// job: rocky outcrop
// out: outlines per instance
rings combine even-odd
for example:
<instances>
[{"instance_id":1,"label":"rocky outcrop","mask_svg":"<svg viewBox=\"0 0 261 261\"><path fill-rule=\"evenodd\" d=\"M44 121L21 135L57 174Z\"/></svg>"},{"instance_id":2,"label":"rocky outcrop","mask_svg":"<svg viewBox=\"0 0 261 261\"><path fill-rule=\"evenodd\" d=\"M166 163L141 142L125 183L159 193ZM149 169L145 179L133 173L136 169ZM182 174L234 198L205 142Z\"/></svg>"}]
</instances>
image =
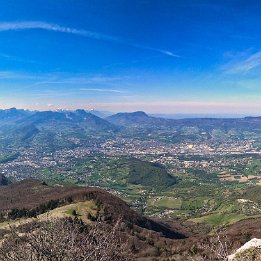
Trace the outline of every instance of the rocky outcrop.
<instances>
[{"instance_id":1,"label":"rocky outcrop","mask_svg":"<svg viewBox=\"0 0 261 261\"><path fill-rule=\"evenodd\" d=\"M251 249L255 248L256 249L261 249L261 239L253 238L238 249L236 251L234 254L228 256L228 261L236 261L238 256L242 254L248 250ZM261 261L261 256L260 259Z\"/></svg>"}]
</instances>

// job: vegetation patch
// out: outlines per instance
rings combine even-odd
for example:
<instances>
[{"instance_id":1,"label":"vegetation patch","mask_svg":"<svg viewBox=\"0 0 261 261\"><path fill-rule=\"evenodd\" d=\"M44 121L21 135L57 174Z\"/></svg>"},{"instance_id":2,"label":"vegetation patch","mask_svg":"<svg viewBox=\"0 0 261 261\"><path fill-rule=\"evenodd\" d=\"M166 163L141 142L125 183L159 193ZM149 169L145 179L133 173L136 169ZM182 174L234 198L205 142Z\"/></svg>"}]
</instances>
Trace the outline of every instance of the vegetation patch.
<instances>
[{"instance_id":1,"label":"vegetation patch","mask_svg":"<svg viewBox=\"0 0 261 261\"><path fill-rule=\"evenodd\" d=\"M133 159L129 160L129 168L130 166L129 174L127 178L128 182L132 184L154 187L155 188L163 189L171 186L177 183L177 182L176 178L170 175L162 165L154 163L141 161L142 160Z\"/></svg>"},{"instance_id":2,"label":"vegetation patch","mask_svg":"<svg viewBox=\"0 0 261 261\"><path fill-rule=\"evenodd\" d=\"M210 225L215 226L232 224L241 220L245 219L246 217L245 215L234 213L223 214L221 213L215 213L213 214L207 215L202 217L196 218L191 219L191 221L198 222L200 223L204 222Z\"/></svg>"}]
</instances>

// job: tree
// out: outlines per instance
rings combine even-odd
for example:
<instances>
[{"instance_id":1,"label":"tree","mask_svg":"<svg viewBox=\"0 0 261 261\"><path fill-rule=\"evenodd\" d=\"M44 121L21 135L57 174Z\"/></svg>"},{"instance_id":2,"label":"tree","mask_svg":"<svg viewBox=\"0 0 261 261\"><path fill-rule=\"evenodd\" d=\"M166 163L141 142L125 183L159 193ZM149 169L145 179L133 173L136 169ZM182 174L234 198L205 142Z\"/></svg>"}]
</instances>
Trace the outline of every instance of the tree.
<instances>
[{"instance_id":1,"label":"tree","mask_svg":"<svg viewBox=\"0 0 261 261\"><path fill-rule=\"evenodd\" d=\"M109 261L113 260L118 261L126 261L133 260L130 253L127 249L127 243L124 242L119 232L120 220L113 227L103 222L94 222L93 224L86 226L79 220L76 217L74 220L70 219L55 219L42 222L33 222L28 225L24 233L19 232L19 229L12 227L9 236L4 239L0 245L0 260L11 261L20 261L24 260L33 261L91 261Z\"/></svg>"}]
</instances>

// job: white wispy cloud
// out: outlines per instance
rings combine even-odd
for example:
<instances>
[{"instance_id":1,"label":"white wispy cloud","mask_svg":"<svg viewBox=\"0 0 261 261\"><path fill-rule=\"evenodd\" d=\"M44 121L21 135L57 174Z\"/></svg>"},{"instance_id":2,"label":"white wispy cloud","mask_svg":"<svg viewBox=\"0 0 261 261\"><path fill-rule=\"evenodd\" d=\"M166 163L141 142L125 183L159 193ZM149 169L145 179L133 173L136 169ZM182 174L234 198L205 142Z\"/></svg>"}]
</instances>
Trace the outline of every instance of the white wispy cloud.
<instances>
[{"instance_id":1,"label":"white wispy cloud","mask_svg":"<svg viewBox=\"0 0 261 261\"><path fill-rule=\"evenodd\" d=\"M178 55L172 52L165 50L159 50L161 53L169 56L180 58L181 56Z\"/></svg>"},{"instance_id":2,"label":"white wispy cloud","mask_svg":"<svg viewBox=\"0 0 261 261\"><path fill-rule=\"evenodd\" d=\"M111 89L107 89L95 88L83 88L79 90L82 91L91 91L98 92L113 93L117 93L122 94L120 93L124 94L128 92L124 90Z\"/></svg>"},{"instance_id":3,"label":"white wispy cloud","mask_svg":"<svg viewBox=\"0 0 261 261\"><path fill-rule=\"evenodd\" d=\"M5 79L9 80L13 79L20 80L29 80L34 81L31 86L49 85L68 84L72 85L95 84L104 84L109 85L115 83L120 83L129 79L131 77L125 76L116 76L98 75L94 75L71 73L60 72L48 73L32 73L13 71L0 71L0 79Z\"/></svg>"},{"instance_id":4,"label":"white wispy cloud","mask_svg":"<svg viewBox=\"0 0 261 261\"><path fill-rule=\"evenodd\" d=\"M112 36L96 32L80 29L79 29L63 26L56 24L39 21L24 21L22 22L0 22L0 32L9 31L14 31L34 29L39 29L58 32L72 34L81 36L93 39L113 42L121 44L130 46L141 49L149 50L160 53L167 56L175 57L179 57L178 55L168 50L160 49L155 48L126 41L117 37Z\"/></svg>"},{"instance_id":5,"label":"white wispy cloud","mask_svg":"<svg viewBox=\"0 0 261 261\"><path fill-rule=\"evenodd\" d=\"M105 83L108 84L108 83L120 81L124 79L124 77L117 77L97 76L86 76L70 77L66 76L61 74L62 75L53 75L48 77L48 75L44 81L35 82L33 85L35 86L42 85L48 85L55 84L53 85L60 84L76 84L80 85L85 84L101 84Z\"/></svg>"},{"instance_id":6,"label":"white wispy cloud","mask_svg":"<svg viewBox=\"0 0 261 261\"><path fill-rule=\"evenodd\" d=\"M235 61L233 61L223 66L223 70L227 73L232 74L241 74L239 73L245 74L258 67L261 65L261 51L255 53L253 53L249 55L248 56Z\"/></svg>"},{"instance_id":7,"label":"white wispy cloud","mask_svg":"<svg viewBox=\"0 0 261 261\"><path fill-rule=\"evenodd\" d=\"M5 53L0 53L0 58L2 58L9 61L19 62L24 63L39 64L40 62L38 61L27 59L21 57L15 56Z\"/></svg>"},{"instance_id":8,"label":"white wispy cloud","mask_svg":"<svg viewBox=\"0 0 261 261\"><path fill-rule=\"evenodd\" d=\"M152 51L160 53L165 55L168 56L179 58L182 57L170 51L162 49L155 48L143 45L132 43L120 40L118 41L122 43L123 44L125 44L139 49L143 49Z\"/></svg>"},{"instance_id":9,"label":"white wispy cloud","mask_svg":"<svg viewBox=\"0 0 261 261\"><path fill-rule=\"evenodd\" d=\"M40 75L35 75L21 72L11 71L0 71L0 79L11 80L15 80L13 79L20 80L38 80L42 79L42 76Z\"/></svg>"},{"instance_id":10,"label":"white wispy cloud","mask_svg":"<svg viewBox=\"0 0 261 261\"><path fill-rule=\"evenodd\" d=\"M0 32L14 30L21 30L36 29L40 29L59 32L73 34L79 35L95 39L108 40L113 41L117 41L117 38L103 34L85 30L81 30L73 28L61 26L56 24L49 23L38 21L29 21L25 22L4 22L0 23Z\"/></svg>"}]
</instances>

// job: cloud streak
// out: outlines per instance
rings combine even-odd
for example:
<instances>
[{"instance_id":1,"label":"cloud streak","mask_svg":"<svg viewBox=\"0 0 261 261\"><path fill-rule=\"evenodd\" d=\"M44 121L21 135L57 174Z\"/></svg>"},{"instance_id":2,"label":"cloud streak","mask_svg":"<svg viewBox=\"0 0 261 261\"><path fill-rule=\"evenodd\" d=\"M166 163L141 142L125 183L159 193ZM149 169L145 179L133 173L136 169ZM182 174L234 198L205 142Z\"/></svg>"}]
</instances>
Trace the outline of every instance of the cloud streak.
<instances>
[{"instance_id":1,"label":"cloud streak","mask_svg":"<svg viewBox=\"0 0 261 261\"><path fill-rule=\"evenodd\" d=\"M232 62L224 66L224 68L223 68L226 73L233 74L241 74L239 73L245 74L255 69L261 65L261 51L255 53L250 55L246 58L239 60L241 61Z\"/></svg>"},{"instance_id":2,"label":"cloud streak","mask_svg":"<svg viewBox=\"0 0 261 261\"><path fill-rule=\"evenodd\" d=\"M93 88L83 88L79 90L82 91L90 91L97 92L112 93L116 93L123 94L127 93L127 91L114 89L109 89Z\"/></svg>"},{"instance_id":3,"label":"cloud streak","mask_svg":"<svg viewBox=\"0 0 261 261\"><path fill-rule=\"evenodd\" d=\"M68 27L62 26L55 24L39 21L25 21L23 22L0 22L0 32L9 31L15 31L26 30L39 29L57 32L77 35L88 38L93 39L112 42L129 46L140 49L148 50L160 53L167 56L174 57L181 57L170 51L162 49L159 49L147 46L141 45L126 41L117 37L112 36L96 32L85 30Z\"/></svg>"},{"instance_id":4,"label":"cloud streak","mask_svg":"<svg viewBox=\"0 0 261 261\"><path fill-rule=\"evenodd\" d=\"M4 22L0 23L0 32L16 30L16 31L23 30L35 29L39 29L58 32L65 33L73 34L82 36L94 39L112 41L117 41L117 38L103 34L98 33L90 31L76 29L74 28L66 27L55 24L38 21L30 21L28 22Z\"/></svg>"},{"instance_id":5,"label":"cloud streak","mask_svg":"<svg viewBox=\"0 0 261 261\"><path fill-rule=\"evenodd\" d=\"M85 84L109 84L113 82L116 82L121 81L125 79L124 77L117 77L97 76L89 76L91 77L83 76L73 77L69 77L63 74L59 75L52 74L49 78L46 75L46 79L43 81L36 82L32 85L36 86L40 85L63 84L76 84L80 85Z\"/></svg>"},{"instance_id":6,"label":"cloud streak","mask_svg":"<svg viewBox=\"0 0 261 261\"><path fill-rule=\"evenodd\" d=\"M0 71L0 79L11 80L23 80L34 81L31 86L52 85L64 84L73 85L101 84L110 85L120 83L127 80L131 77L123 76L117 76L95 75L91 75L83 74L58 72L50 73L41 73L33 74L14 71Z\"/></svg>"}]
</instances>

